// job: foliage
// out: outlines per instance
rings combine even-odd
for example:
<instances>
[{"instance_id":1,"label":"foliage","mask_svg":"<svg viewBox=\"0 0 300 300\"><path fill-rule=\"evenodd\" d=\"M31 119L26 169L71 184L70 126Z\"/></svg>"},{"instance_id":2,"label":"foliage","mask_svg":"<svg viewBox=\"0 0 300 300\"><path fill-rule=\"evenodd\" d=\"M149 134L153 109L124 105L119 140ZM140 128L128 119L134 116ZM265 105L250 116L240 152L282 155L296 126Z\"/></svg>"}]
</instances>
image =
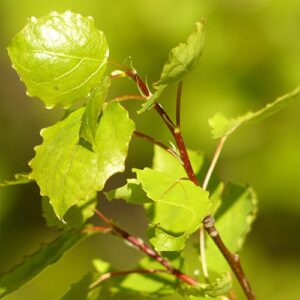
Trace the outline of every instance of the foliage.
<instances>
[{"instance_id":1,"label":"foliage","mask_svg":"<svg viewBox=\"0 0 300 300\"><path fill-rule=\"evenodd\" d=\"M56 240L42 247L16 267L0 276L0 298L16 290L58 259L75 244L95 231L110 232L119 236L145 253L148 257L142 258L136 269L125 271L114 270L112 266L99 260L95 261L96 271L85 275L81 280L73 284L62 299L111 299L119 295L139 295L156 299L169 294L177 294L187 299L220 298L231 289L230 269L224 258L224 252L213 237L220 236L230 252L236 253L240 250L256 216L256 195L251 187L224 183L215 176L208 186L202 187L197 183L211 178L204 155L199 151L186 150L178 120L175 125L164 111L158 112L175 138L176 146L170 148L148 137L155 144L152 168L137 169L131 168L136 178L128 178L126 184L115 189L103 191L110 176L124 171L130 140L134 134L135 124L124 107L115 101L108 101L107 97L113 76L103 75L107 67L108 47L104 33L95 28L92 18L69 12L60 14L55 12L39 19L31 18L26 26L11 41L8 50L13 66L26 86L29 95L39 97L48 109L60 104L65 109L69 109L62 120L41 131L43 143L35 148L35 156L29 163L31 170L30 174L17 174L15 180L2 182L0 186L29 183L34 180L39 187L42 198L43 215L48 225L62 230ZM185 42L172 49L159 79L153 86L156 90L153 94L136 72L125 67L121 77L129 77L135 81L145 101L138 113L153 109L166 87L182 81L187 74L195 68L203 52L205 21L196 22L196 29ZM147 235L152 248L138 238L131 236L101 213L96 211L106 226L92 226L85 223L94 215L97 202L97 193L102 193L109 199L124 199L129 203L142 206L148 221ZM228 119L217 113L210 121L213 137L223 140L240 126L267 117L285 107L289 100L300 92L299 87L292 92L284 95L257 112L251 112L233 119ZM217 232L215 226L206 243L197 240L195 233L203 229L203 220L210 215L215 217ZM209 277L205 283L205 269L206 263ZM204 246L206 255L198 252ZM232 269L240 266L229 264ZM145 89L149 96L145 97ZM237 277L243 281L245 277Z\"/></svg>"}]
</instances>

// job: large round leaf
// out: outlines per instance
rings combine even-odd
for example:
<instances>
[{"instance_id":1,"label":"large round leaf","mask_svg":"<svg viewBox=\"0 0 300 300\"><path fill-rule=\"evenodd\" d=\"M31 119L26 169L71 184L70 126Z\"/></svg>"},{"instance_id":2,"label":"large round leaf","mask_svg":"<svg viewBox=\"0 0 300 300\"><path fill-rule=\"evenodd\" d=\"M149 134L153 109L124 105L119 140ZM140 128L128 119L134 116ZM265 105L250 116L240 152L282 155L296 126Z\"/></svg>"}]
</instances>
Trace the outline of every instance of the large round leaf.
<instances>
[{"instance_id":1,"label":"large round leaf","mask_svg":"<svg viewBox=\"0 0 300 300\"><path fill-rule=\"evenodd\" d=\"M103 32L96 29L92 18L83 16L68 11L60 15L54 11L50 15L37 19L33 16L24 28L18 33L15 36L8 47L8 52L13 64L21 79L26 85L28 95L38 97L46 104L47 108L52 108L57 104L61 104L66 108L70 107L75 101L87 95L91 89L97 85L104 73L108 56L108 46Z\"/></svg>"}]
</instances>

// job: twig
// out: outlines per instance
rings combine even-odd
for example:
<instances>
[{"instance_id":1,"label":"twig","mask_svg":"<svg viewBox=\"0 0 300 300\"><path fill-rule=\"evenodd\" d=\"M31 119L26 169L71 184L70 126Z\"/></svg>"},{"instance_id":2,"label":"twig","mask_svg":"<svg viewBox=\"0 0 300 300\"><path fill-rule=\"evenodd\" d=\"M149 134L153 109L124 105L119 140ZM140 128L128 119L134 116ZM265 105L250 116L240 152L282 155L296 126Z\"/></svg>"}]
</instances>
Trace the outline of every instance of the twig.
<instances>
[{"instance_id":1,"label":"twig","mask_svg":"<svg viewBox=\"0 0 300 300\"><path fill-rule=\"evenodd\" d=\"M248 299L251 300L255 300L256 298L252 290L244 272L241 265L240 260L238 255L230 252L220 237L217 230L215 226L215 221L213 217L211 216L206 216L203 222L205 228L209 235L213 240L231 267L237 278Z\"/></svg>"},{"instance_id":2,"label":"twig","mask_svg":"<svg viewBox=\"0 0 300 300\"><path fill-rule=\"evenodd\" d=\"M161 256L154 250L144 243L142 239L133 236L128 233L127 232L111 222L104 214L97 210L94 210L99 218L112 228L112 233L116 234L143 252L150 257L154 259L166 268L169 272L171 274L175 276L180 280L190 285L197 285L198 281L183 273L179 270L173 267L170 262Z\"/></svg>"},{"instance_id":3,"label":"twig","mask_svg":"<svg viewBox=\"0 0 300 300\"><path fill-rule=\"evenodd\" d=\"M203 189L206 190L210 179L220 155L227 137L225 136L226 137L222 137L219 142L216 149L212 160L208 170L207 172L203 183L202 186Z\"/></svg>"},{"instance_id":4,"label":"twig","mask_svg":"<svg viewBox=\"0 0 300 300\"><path fill-rule=\"evenodd\" d=\"M204 227L208 233L215 243L218 248L229 264L231 268L235 274L248 300L254 300L256 299L240 263L238 255L230 252L224 243L219 235L217 230L211 220L213 220L212 216L208 215L210 216L205 217L203 221ZM189 179L197 185L199 185L197 178L194 172L182 137L181 130L177 128L167 114L156 101L153 107L157 111L164 121L175 139L186 172ZM146 84L144 84L138 74L134 74L134 76L131 76L127 73L137 84L140 90L147 89L143 92L147 98L151 93ZM209 179L214 168L221 151L222 145L217 147L216 155L214 155L215 159L212 163L209 169L210 174L205 175L207 176L206 185L208 185ZM220 144L224 144L225 140Z\"/></svg>"},{"instance_id":5,"label":"twig","mask_svg":"<svg viewBox=\"0 0 300 300\"><path fill-rule=\"evenodd\" d=\"M167 271L168 270L158 269L134 269L132 270L120 271L112 272L108 272L104 274L103 274L95 281L89 286L89 289L93 289L94 288L104 281L107 280L112 277L117 276L123 276L136 273L141 274L149 274L166 273Z\"/></svg>"},{"instance_id":6,"label":"twig","mask_svg":"<svg viewBox=\"0 0 300 300\"><path fill-rule=\"evenodd\" d=\"M178 84L177 92L176 103L176 124L177 128L180 128L181 118L181 99L182 91L183 81L180 81Z\"/></svg>"},{"instance_id":7,"label":"twig","mask_svg":"<svg viewBox=\"0 0 300 300\"><path fill-rule=\"evenodd\" d=\"M135 136L150 142L151 143L156 145L163 149L169 153L177 159L181 160L180 159L177 154L174 150L168 147L162 143L156 140L150 136L147 135L143 133L138 131L134 131L134 133L133 133Z\"/></svg>"}]
</instances>

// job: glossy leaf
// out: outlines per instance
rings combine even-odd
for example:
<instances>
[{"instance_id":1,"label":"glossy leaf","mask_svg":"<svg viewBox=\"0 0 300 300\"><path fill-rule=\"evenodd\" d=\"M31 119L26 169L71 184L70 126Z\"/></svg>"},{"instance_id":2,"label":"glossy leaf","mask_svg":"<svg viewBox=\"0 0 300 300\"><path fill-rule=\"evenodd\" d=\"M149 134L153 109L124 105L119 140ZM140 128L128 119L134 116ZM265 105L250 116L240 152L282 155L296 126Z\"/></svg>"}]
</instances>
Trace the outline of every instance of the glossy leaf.
<instances>
[{"instance_id":1,"label":"glossy leaf","mask_svg":"<svg viewBox=\"0 0 300 300\"><path fill-rule=\"evenodd\" d=\"M40 188L41 195L48 197L56 215L61 219L70 207L82 201L86 202L94 196L96 191L102 190L107 179L116 173L124 171L124 165L127 154L129 142L134 129L134 123L129 119L127 111L117 103L111 103L105 108L96 133L95 143L92 150L86 148L79 143L79 133L84 109L82 108L72 113L65 119L48 128L42 130L41 134L43 138L42 145L35 147L36 155L30 163L32 170L30 178L36 180Z\"/></svg>"},{"instance_id":2,"label":"glossy leaf","mask_svg":"<svg viewBox=\"0 0 300 300\"><path fill-rule=\"evenodd\" d=\"M95 141L97 127L98 127L99 120L98 120L102 109L102 105L105 100L110 83L109 77L104 77L99 85L100 86L96 86L89 96L82 119L80 131L80 136L86 141L93 145Z\"/></svg>"},{"instance_id":3,"label":"glossy leaf","mask_svg":"<svg viewBox=\"0 0 300 300\"><path fill-rule=\"evenodd\" d=\"M249 187L243 187L231 184L229 184L226 188L222 196L221 205L215 214L216 226L224 242L231 252L238 252L241 248L246 236L249 232L252 224L256 216L257 209L256 204L256 196L253 190ZM207 250L206 252L207 264L210 271L216 273L226 273L229 268L227 263L211 239L207 239Z\"/></svg>"},{"instance_id":4,"label":"glossy leaf","mask_svg":"<svg viewBox=\"0 0 300 300\"><path fill-rule=\"evenodd\" d=\"M94 215L94 211L96 207L97 203L97 199L96 196L86 201L80 201L75 205L70 208L67 212L64 217L65 223L61 222L57 217L54 212L53 208L49 202L49 200L46 196L42 198L42 214L46 221L48 227L52 227L63 228L67 227L74 228L78 228L82 227L85 222Z\"/></svg>"},{"instance_id":5,"label":"glossy leaf","mask_svg":"<svg viewBox=\"0 0 300 300\"><path fill-rule=\"evenodd\" d=\"M8 47L8 52L13 64L21 79L26 85L28 95L40 98L45 104L47 108L51 108L60 103L64 108L68 108L79 99L86 96L100 81L105 70L108 56L108 48L105 36L101 31L95 28L92 17L84 17L69 11L61 14L54 12L46 16L38 19L33 16L24 28L18 33L15 36Z\"/></svg>"},{"instance_id":6,"label":"glossy leaf","mask_svg":"<svg viewBox=\"0 0 300 300\"><path fill-rule=\"evenodd\" d=\"M164 66L161 75L160 80L154 86L158 87L166 85L173 84L183 79L184 76L193 69L194 69L198 62L203 52L204 46L205 35L204 33L205 21L201 21L196 23L196 30L190 35L185 43L181 43L170 51L168 61Z\"/></svg>"},{"instance_id":7,"label":"glossy leaf","mask_svg":"<svg viewBox=\"0 0 300 300\"><path fill-rule=\"evenodd\" d=\"M167 232L174 235L190 234L197 230L201 224L203 218L210 213L211 203L208 198L208 193L188 180L180 179L169 174L162 173L146 167L144 170L133 169L136 172L138 181L140 182L148 197L154 201L154 206L147 210L148 217L154 225Z\"/></svg>"},{"instance_id":8,"label":"glossy leaf","mask_svg":"<svg viewBox=\"0 0 300 300\"><path fill-rule=\"evenodd\" d=\"M32 182L33 180L29 178L28 174L21 173L19 174L15 174L14 179L10 180L6 180L2 182L0 182L0 187L10 186L13 185L17 185L26 184Z\"/></svg>"},{"instance_id":9,"label":"glossy leaf","mask_svg":"<svg viewBox=\"0 0 300 300\"><path fill-rule=\"evenodd\" d=\"M234 118L225 118L222 114L218 113L212 118L209 121L209 125L210 125L213 138L219 138L223 137L228 136L241 126L259 121L268 117L279 111L287 106L292 99L300 94L300 85L297 88L290 92L278 98L274 101L268 104L263 108L255 112L249 112L241 116Z\"/></svg>"},{"instance_id":10,"label":"glossy leaf","mask_svg":"<svg viewBox=\"0 0 300 300\"><path fill-rule=\"evenodd\" d=\"M51 243L42 245L41 248L31 255L24 258L22 262L11 270L7 272L0 275L0 298L14 291L29 281L37 275L47 267L47 266L52 264L59 260L64 253L88 236L88 234L84 234L74 231L65 231L57 238Z\"/></svg>"}]
</instances>

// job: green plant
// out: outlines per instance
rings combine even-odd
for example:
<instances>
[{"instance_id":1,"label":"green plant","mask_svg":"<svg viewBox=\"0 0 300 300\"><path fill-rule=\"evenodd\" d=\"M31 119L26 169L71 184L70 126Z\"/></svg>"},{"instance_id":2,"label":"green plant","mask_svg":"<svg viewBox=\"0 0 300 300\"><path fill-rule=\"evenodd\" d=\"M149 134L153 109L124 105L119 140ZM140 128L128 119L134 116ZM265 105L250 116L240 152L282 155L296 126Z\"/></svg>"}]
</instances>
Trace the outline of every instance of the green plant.
<instances>
[{"instance_id":1,"label":"green plant","mask_svg":"<svg viewBox=\"0 0 300 300\"><path fill-rule=\"evenodd\" d=\"M132 65L126 66L108 62L108 47L104 34L95 28L92 20L70 12L60 14L54 13L39 19L32 18L23 30L16 35L9 46L8 51L14 67L25 84L29 95L39 97L49 109L60 104L66 109L65 117L54 125L42 130L43 143L35 148L36 154L29 164L32 170L29 174L17 174L15 180L3 182L1 186L28 183L34 181L38 184L42 197L43 213L48 225L60 228L62 233L51 243L42 247L9 272L0 275L0 297L9 294L31 279L49 265L57 261L66 251L79 242L97 233L115 234L146 254L136 269L125 271L113 270L109 264L98 259L94 261L95 272L88 274L71 287L69 291L62 299L109 299L119 294L142 295L148 298L157 298L176 293L187 299L234 297L231 287L231 270L235 273L248 299L255 299L237 255L256 215L256 197L252 188L223 183L213 173L224 144L229 136L242 125L267 117L283 108L291 98L300 93L300 87L274 101L261 110L230 119L218 114L209 120L213 137L219 140L212 162L208 163L202 153L187 149L182 136L180 114L182 83L184 76L195 67L203 51L205 21L197 22L195 30L184 43L172 49L159 79L154 85L154 93L139 75ZM127 233L96 208L98 191L102 193L109 199L124 199L129 203L143 206L149 222L147 233L151 247L140 239ZM129 178L124 186L104 193L103 189L106 182L113 174L124 171L129 142L132 136L144 139L154 145L153 168L133 169L136 178ZM135 125L120 102L135 99L142 103L138 113L154 110L160 116L174 138L175 144L170 147L135 129ZM122 95L113 99L107 99L107 91L116 78L130 78L136 85L140 94L132 95ZM176 104L176 121L172 120L158 101L165 89L178 84ZM101 226L86 223L95 213L102 222ZM104 76L107 65L119 68Z\"/></svg>"}]
</instances>

